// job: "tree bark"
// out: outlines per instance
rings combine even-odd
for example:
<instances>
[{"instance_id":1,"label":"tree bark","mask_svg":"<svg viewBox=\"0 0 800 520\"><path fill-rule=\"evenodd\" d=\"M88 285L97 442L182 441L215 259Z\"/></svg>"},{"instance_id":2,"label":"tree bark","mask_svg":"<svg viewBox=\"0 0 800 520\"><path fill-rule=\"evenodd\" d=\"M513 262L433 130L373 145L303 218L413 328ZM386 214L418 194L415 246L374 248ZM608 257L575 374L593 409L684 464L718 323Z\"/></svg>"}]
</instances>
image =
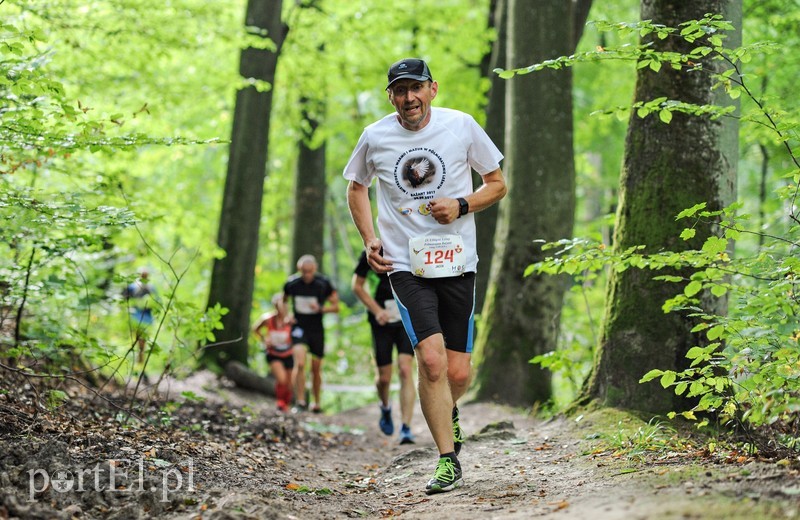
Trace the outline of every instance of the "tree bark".
<instances>
[{"instance_id":1,"label":"tree bark","mask_svg":"<svg viewBox=\"0 0 800 520\"><path fill-rule=\"evenodd\" d=\"M510 192L500 207L490 283L484 313L486 319L478 334L476 349L481 362L477 376L478 398L495 400L517 405L527 405L548 400L551 394L549 372L528 363L535 355L555 350L563 294L566 287L564 278L535 276L524 277L523 272L528 265L543 258L539 240L550 241L572 236L575 202L571 86L571 69L549 70L518 76L509 81L506 94L506 157L504 165ZM571 2L550 2L534 3L523 0L509 0L507 68L516 68L570 53L572 39Z\"/></svg>"},{"instance_id":2,"label":"tree bark","mask_svg":"<svg viewBox=\"0 0 800 520\"><path fill-rule=\"evenodd\" d=\"M258 392L268 396L275 397L275 379L271 375L264 377L250 369L247 365L234 360L226 363L224 372L226 377L236 384L237 387Z\"/></svg>"},{"instance_id":3,"label":"tree bark","mask_svg":"<svg viewBox=\"0 0 800 520\"><path fill-rule=\"evenodd\" d=\"M494 43L489 59L485 59L482 65L484 76L492 78L486 110L486 128L487 133L500 150L505 150L505 110L507 81L492 72L496 68L506 67L507 57L507 42L508 34L507 25L509 0L491 0L490 6L489 26L496 29L498 36ZM479 271L476 283L476 295L475 312L481 315L485 301L490 277L492 261L495 251L495 237L498 219L499 205L495 205L476 214L475 218L478 243ZM580 40L593 0L572 0L573 7L571 13L572 24L570 40L570 52L574 52ZM474 185L480 185L479 174L473 173Z\"/></svg>"},{"instance_id":4,"label":"tree bark","mask_svg":"<svg viewBox=\"0 0 800 520\"><path fill-rule=\"evenodd\" d=\"M260 91L253 85L237 91L228 165L218 233L218 244L226 253L225 257L214 262L208 304L209 308L218 303L230 311L221 319L224 329L216 333L216 343L205 347L202 358L203 363L224 366L230 359L248 364L248 342L255 270L258 248L258 239L268 146L268 141L273 90ZM268 82L273 88L278 57L288 29L281 23L282 0L248 0L245 25L252 32L271 38L275 44L275 50L247 48L242 51L240 62L240 76Z\"/></svg>"},{"instance_id":5,"label":"tree bark","mask_svg":"<svg viewBox=\"0 0 800 520\"><path fill-rule=\"evenodd\" d=\"M679 212L701 202L707 202L709 209L720 209L730 204L735 198L738 151L736 118L712 119L675 113L670 124L663 124L655 114L641 119L633 113L627 134L614 241L616 250L621 251L635 245L646 245L645 252L676 251L699 248L716 229L714 223L696 226L697 236L686 243L679 236L686 223L674 220ZM679 284L654 281L653 276L673 273L630 269L612 274L608 285L605 322L592 374L588 386L588 395L607 405L658 413L674 410L682 401L655 381L642 385L637 382L649 369L680 370L686 366L685 354L691 346L708 344L703 334L692 334L693 319L678 313L663 314L662 303L684 288ZM699 104L720 103L711 87L714 81L707 69L721 66L721 62L706 60L703 64L707 72L677 71L665 65L659 72L639 68L635 93L636 101L648 101L659 97ZM701 18L706 13L721 13L737 27L737 31L729 36L728 45L740 45L741 1L704 0L691 2L675 2L663 0L644 0L641 5L641 17L673 28L688 20ZM648 38L646 42L661 51L685 52L701 43L690 44L677 37L664 39ZM706 309L719 314L726 312L725 299L708 299Z\"/></svg>"},{"instance_id":6,"label":"tree bark","mask_svg":"<svg viewBox=\"0 0 800 520\"><path fill-rule=\"evenodd\" d=\"M314 143L315 133L319 125L319 118L308 110L310 100L303 99L303 137L299 143L299 150L295 194L295 211L293 241L293 253L291 261L290 272L295 272L295 263L300 256L306 254L314 255L319 265L323 266L326 183L325 174L325 143Z\"/></svg>"},{"instance_id":7,"label":"tree bark","mask_svg":"<svg viewBox=\"0 0 800 520\"><path fill-rule=\"evenodd\" d=\"M482 66L484 75L491 78L491 84L486 111L486 132L495 144L501 151L505 149L505 115L506 81L492 71L496 68L506 67L507 32L506 25L508 0L493 0L488 25L496 29L498 36L494 43L490 57ZM475 214L477 250L479 261L475 292L475 312L481 315L484 304L490 277L492 258L494 254L494 241L499 205L495 205ZM478 187L481 183L480 174L473 172L473 184Z\"/></svg>"}]
</instances>

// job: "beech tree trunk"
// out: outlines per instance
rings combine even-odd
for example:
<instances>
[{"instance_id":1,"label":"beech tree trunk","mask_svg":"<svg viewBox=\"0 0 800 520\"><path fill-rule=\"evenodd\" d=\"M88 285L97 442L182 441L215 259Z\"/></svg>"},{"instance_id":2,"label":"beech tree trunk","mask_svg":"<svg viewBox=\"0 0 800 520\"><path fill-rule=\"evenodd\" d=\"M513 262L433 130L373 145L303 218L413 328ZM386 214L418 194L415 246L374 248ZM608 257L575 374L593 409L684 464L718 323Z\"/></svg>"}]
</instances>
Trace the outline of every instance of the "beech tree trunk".
<instances>
[{"instance_id":1,"label":"beech tree trunk","mask_svg":"<svg viewBox=\"0 0 800 520\"><path fill-rule=\"evenodd\" d=\"M506 94L505 171L510 192L501 204L495 241L496 249L484 311L485 320L478 332L476 351L480 363L477 375L478 391L477 397L517 405L527 405L548 400L551 394L550 373L528 363L535 355L555 350L563 294L566 288L565 279L556 277L523 276L525 268L543 257L539 240L550 241L572 236L575 201L575 177L573 157L572 84L571 69L550 69L509 79ZM508 68L517 68L571 53L573 37L572 2L530 2L526 0L508 0Z\"/></svg>"},{"instance_id":2,"label":"beech tree trunk","mask_svg":"<svg viewBox=\"0 0 800 520\"><path fill-rule=\"evenodd\" d=\"M508 0L492 0L488 26L496 28L498 36L491 53L482 65L483 73L492 80L486 108L486 117L485 130L494 143L502 152L505 148L505 107L507 82L492 71L496 68L504 68L506 63L507 33L507 14ZM499 206L496 204L475 214L477 250L479 261L475 292L475 313L482 313L490 277L492 259L494 254L494 242ZM481 185L480 175L473 171L473 183L476 187Z\"/></svg>"},{"instance_id":3,"label":"beech tree trunk","mask_svg":"<svg viewBox=\"0 0 800 520\"><path fill-rule=\"evenodd\" d=\"M326 184L325 173L325 142L319 143L314 142L315 133L319 125L319 117L304 109L303 137L299 143L299 149L295 193L295 211L292 255L290 272L294 272L297 259L304 254L313 254L321 267L324 253ZM308 107L309 101L304 99L302 103Z\"/></svg>"},{"instance_id":4,"label":"beech tree trunk","mask_svg":"<svg viewBox=\"0 0 800 520\"><path fill-rule=\"evenodd\" d=\"M253 85L237 91L228 164L218 234L218 244L226 253L226 257L214 261L208 304L210 308L218 303L230 310L222 319L224 330L214 332L217 340L203 349L202 363L223 366L233 359L247 365L251 312L263 190L266 168L273 88L260 91ZM245 78L252 78L266 82L273 86L278 57L288 29L281 22L282 0L248 0L245 27L273 40L276 50L249 48L242 50L240 62L240 74Z\"/></svg>"},{"instance_id":5,"label":"beech tree trunk","mask_svg":"<svg viewBox=\"0 0 800 520\"><path fill-rule=\"evenodd\" d=\"M738 124L735 118L712 119L675 113L670 124L661 123L656 113L640 119L634 112L630 120L620 184L620 198L615 226L614 247L620 251L635 245L646 245L645 252L676 251L699 248L717 228L713 223L696 226L697 236L687 243L678 236L687 223L674 220L679 212L701 202L707 202L710 209L722 209L735 199L738 152ZM653 276L673 273L629 269L611 276L608 287L605 322L593 370L587 386L587 397L595 398L607 405L658 413L675 410L681 403L671 390L664 390L657 381L639 385L639 378L651 369L680 370L686 366L685 354L691 346L708 344L705 335L690 333L695 322L686 315L662 312L662 304L684 288L679 284L654 281ZM718 90L710 90L715 79L707 72L679 71L665 65L658 73L645 68L638 70L635 101L648 101L659 97L699 104L724 104L732 101L716 99ZM741 43L741 0L699 0L688 2L646 0L641 3L641 17L673 28L688 20L703 18L704 13L721 13L737 27L737 32L728 35L727 45L734 47ZM690 44L679 38L647 38L656 50L685 52L702 43ZM720 315L726 311L725 299L709 299L707 308ZM708 59L703 65L706 69L723 66Z\"/></svg>"}]
</instances>

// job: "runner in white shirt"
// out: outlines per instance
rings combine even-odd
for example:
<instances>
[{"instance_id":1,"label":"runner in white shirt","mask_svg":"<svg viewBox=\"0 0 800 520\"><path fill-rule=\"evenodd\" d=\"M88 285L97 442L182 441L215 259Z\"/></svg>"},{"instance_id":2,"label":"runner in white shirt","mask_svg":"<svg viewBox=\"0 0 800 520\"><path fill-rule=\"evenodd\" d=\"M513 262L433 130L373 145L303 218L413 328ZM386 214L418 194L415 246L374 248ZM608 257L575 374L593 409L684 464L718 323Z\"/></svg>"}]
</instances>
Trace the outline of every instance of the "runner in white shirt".
<instances>
[{"instance_id":1,"label":"runner in white shirt","mask_svg":"<svg viewBox=\"0 0 800 520\"><path fill-rule=\"evenodd\" d=\"M344 177L349 180L347 196L351 214L364 242L369 264L378 273L388 273L405 328L414 347L418 363L420 405L440 454L435 474L425 487L428 494L452 490L464 483L458 457L463 439L458 416L457 400L466 392L470 382L470 361L473 338L474 284L477 261L475 227L472 213L486 208L500 200L506 193L506 184L499 164L503 156L472 117L459 111L430 107L439 89L424 60L409 58L398 61L389 68L387 92L395 111L365 129L344 171ZM378 186L378 236L375 232L368 188L375 178ZM477 190L473 190L471 168L480 173L483 183Z\"/></svg>"}]
</instances>

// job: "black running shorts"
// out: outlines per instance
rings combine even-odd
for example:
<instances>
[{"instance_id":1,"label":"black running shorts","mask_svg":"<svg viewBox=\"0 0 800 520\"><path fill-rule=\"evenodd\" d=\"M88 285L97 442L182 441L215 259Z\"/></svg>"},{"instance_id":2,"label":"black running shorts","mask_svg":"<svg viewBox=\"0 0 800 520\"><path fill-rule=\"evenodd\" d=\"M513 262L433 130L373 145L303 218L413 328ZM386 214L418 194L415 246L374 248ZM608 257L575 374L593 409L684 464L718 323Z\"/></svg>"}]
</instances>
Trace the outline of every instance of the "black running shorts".
<instances>
[{"instance_id":1,"label":"black running shorts","mask_svg":"<svg viewBox=\"0 0 800 520\"><path fill-rule=\"evenodd\" d=\"M266 357L268 364L270 364L275 361L281 362L286 370L292 370L294 366L294 359L292 355L284 356L278 356L271 354L267 353Z\"/></svg>"},{"instance_id":2,"label":"black running shorts","mask_svg":"<svg viewBox=\"0 0 800 520\"><path fill-rule=\"evenodd\" d=\"M376 365L380 367L392 364L393 358L393 349L396 344L398 354L406 354L413 355L413 348L404 327L397 324L393 325L383 326L375 324L372 328L373 343Z\"/></svg>"},{"instance_id":3,"label":"black running shorts","mask_svg":"<svg viewBox=\"0 0 800 520\"><path fill-rule=\"evenodd\" d=\"M294 325L291 333L293 345L303 344L307 346L311 354L319 358L324 358L324 330L315 330L301 327L298 325Z\"/></svg>"},{"instance_id":4,"label":"black running shorts","mask_svg":"<svg viewBox=\"0 0 800 520\"><path fill-rule=\"evenodd\" d=\"M390 280L395 297L398 303L403 324L414 348L421 341L434 334L443 333L446 349L462 352L471 353L473 346L474 325L475 273L471 272L459 276L440 278L423 278L415 276L408 272L396 272L390 274Z\"/></svg>"}]
</instances>

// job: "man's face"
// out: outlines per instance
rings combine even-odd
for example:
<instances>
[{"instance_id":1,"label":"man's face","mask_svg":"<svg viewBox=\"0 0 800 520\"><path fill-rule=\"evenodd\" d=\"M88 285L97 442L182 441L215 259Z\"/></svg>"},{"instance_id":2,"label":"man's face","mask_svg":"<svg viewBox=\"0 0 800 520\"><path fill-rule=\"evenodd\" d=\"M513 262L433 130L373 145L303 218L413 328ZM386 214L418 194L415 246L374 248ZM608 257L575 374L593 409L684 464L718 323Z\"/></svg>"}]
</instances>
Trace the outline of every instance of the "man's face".
<instances>
[{"instance_id":1,"label":"man's face","mask_svg":"<svg viewBox=\"0 0 800 520\"><path fill-rule=\"evenodd\" d=\"M317 267L316 263L312 262L304 262L300 267L300 271L302 278L306 281L310 281L314 276L316 272Z\"/></svg>"},{"instance_id":2,"label":"man's face","mask_svg":"<svg viewBox=\"0 0 800 520\"><path fill-rule=\"evenodd\" d=\"M414 131L422 129L430 120L430 111L431 103L438 90L438 84L434 81L421 81L409 79L403 79L396 82L390 86L388 90L389 100L395 108L402 126L407 129Z\"/></svg>"}]
</instances>

